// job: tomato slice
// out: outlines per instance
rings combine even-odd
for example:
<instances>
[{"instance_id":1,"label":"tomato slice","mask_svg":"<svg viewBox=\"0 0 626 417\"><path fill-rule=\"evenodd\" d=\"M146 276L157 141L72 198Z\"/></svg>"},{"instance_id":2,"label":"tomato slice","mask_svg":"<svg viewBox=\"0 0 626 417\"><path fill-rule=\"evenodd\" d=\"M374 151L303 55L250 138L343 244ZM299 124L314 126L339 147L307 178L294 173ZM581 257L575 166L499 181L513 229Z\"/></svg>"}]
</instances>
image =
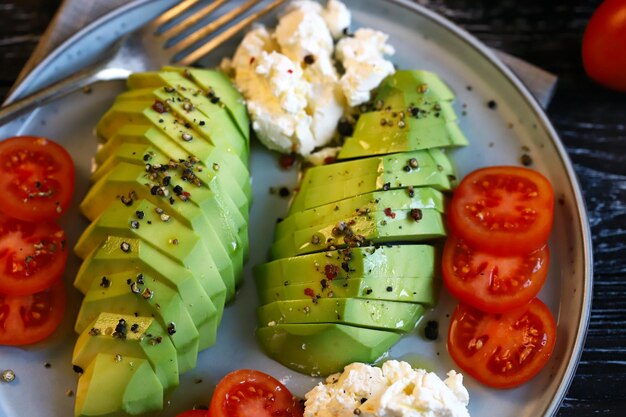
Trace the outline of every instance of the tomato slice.
<instances>
[{"instance_id":1,"label":"tomato slice","mask_svg":"<svg viewBox=\"0 0 626 417\"><path fill-rule=\"evenodd\" d=\"M455 191L450 206L448 220L454 233L476 248L496 254L525 254L537 249L547 242L553 222L554 194L551 184L544 176L535 171L525 168L509 166L481 168L466 176Z\"/></svg>"},{"instance_id":2,"label":"tomato slice","mask_svg":"<svg viewBox=\"0 0 626 417\"><path fill-rule=\"evenodd\" d=\"M206 410L190 410L178 415L177 417L207 417L208 415L208 411Z\"/></svg>"},{"instance_id":3,"label":"tomato slice","mask_svg":"<svg viewBox=\"0 0 626 417\"><path fill-rule=\"evenodd\" d=\"M225 376L217 386L211 401L208 416L213 417L266 417L302 417L303 411L301 402L289 392L287 388L276 379L262 372L254 370L237 370Z\"/></svg>"},{"instance_id":4,"label":"tomato slice","mask_svg":"<svg viewBox=\"0 0 626 417\"><path fill-rule=\"evenodd\" d=\"M31 295L21 296L13 296L0 294L0 345L22 345L35 343L45 339L52 334L61 323L65 309L66 297L64 286L62 282L58 282L46 290Z\"/></svg>"},{"instance_id":5,"label":"tomato slice","mask_svg":"<svg viewBox=\"0 0 626 417\"><path fill-rule=\"evenodd\" d=\"M495 255L476 249L454 235L447 239L442 258L442 270L443 280L448 290L457 298L464 303L486 312L500 313L520 307L532 300L540 291L547 277L549 258L549 250L547 245L526 255Z\"/></svg>"},{"instance_id":6,"label":"tomato slice","mask_svg":"<svg viewBox=\"0 0 626 417\"><path fill-rule=\"evenodd\" d=\"M0 293L12 295L26 295L44 290L60 279L66 264L68 253L65 233L55 222L27 222L10 218L0 213Z\"/></svg>"},{"instance_id":7,"label":"tomato slice","mask_svg":"<svg viewBox=\"0 0 626 417\"><path fill-rule=\"evenodd\" d=\"M485 313L464 304L459 304L452 317L448 337L448 351L459 367L483 384L498 388L512 388L530 380L543 368L553 351L556 339L556 323L550 311L543 302L535 298L527 305L503 314Z\"/></svg>"},{"instance_id":8,"label":"tomato slice","mask_svg":"<svg viewBox=\"0 0 626 417\"><path fill-rule=\"evenodd\" d=\"M0 210L11 217L28 221L52 220L59 217L66 211L70 204L74 187L75 174L73 162L67 151L60 145L47 139L38 137L23 136L10 138L0 142L0 191L4 197Z\"/></svg>"}]
</instances>

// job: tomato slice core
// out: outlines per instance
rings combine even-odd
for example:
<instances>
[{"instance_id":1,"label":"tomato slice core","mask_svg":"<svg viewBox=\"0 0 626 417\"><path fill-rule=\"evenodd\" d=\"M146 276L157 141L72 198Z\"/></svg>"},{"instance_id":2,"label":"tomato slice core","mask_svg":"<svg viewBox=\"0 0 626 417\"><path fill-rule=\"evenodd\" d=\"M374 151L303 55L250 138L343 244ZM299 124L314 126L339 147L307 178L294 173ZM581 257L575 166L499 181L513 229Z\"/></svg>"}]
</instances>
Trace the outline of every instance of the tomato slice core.
<instances>
[{"instance_id":1,"label":"tomato slice core","mask_svg":"<svg viewBox=\"0 0 626 417\"><path fill-rule=\"evenodd\" d=\"M286 387L274 378L259 371L251 370L239 370L226 375L217 386L210 405L209 412L209 417L242 417L246 416L265 417L302 417L303 409L299 400L293 396Z\"/></svg>"},{"instance_id":2,"label":"tomato slice core","mask_svg":"<svg viewBox=\"0 0 626 417\"><path fill-rule=\"evenodd\" d=\"M556 323L549 309L539 300L535 298L527 305L503 314L485 313L464 304L459 304L452 317L448 337L448 349L451 356L460 368L483 384L498 388L513 388L531 379L543 368L553 351L556 339Z\"/></svg>"},{"instance_id":3,"label":"tomato slice core","mask_svg":"<svg viewBox=\"0 0 626 417\"><path fill-rule=\"evenodd\" d=\"M22 345L35 343L45 339L53 333L61 322L65 310L66 298L64 287L61 282L57 282L50 288L32 295L20 296L13 296L0 294L0 345Z\"/></svg>"},{"instance_id":4,"label":"tomato slice core","mask_svg":"<svg viewBox=\"0 0 626 417\"><path fill-rule=\"evenodd\" d=\"M37 137L21 136L0 141L0 190L4 198L0 210L11 217L28 221L53 220L62 215L70 205L74 186L75 173L72 159L66 150L60 145L44 138Z\"/></svg>"},{"instance_id":5,"label":"tomato slice core","mask_svg":"<svg viewBox=\"0 0 626 417\"><path fill-rule=\"evenodd\" d=\"M554 193L551 185L545 177L537 172L526 168L507 166L478 169L466 176L454 193L449 212L449 221L452 231L476 248L485 250L495 254L525 254L537 249L547 242L551 230L553 219Z\"/></svg>"},{"instance_id":6,"label":"tomato slice core","mask_svg":"<svg viewBox=\"0 0 626 417\"><path fill-rule=\"evenodd\" d=\"M520 307L529 302L539 293L547 277L549 260L549 250L547 244L537 250L525 255L494 255L474 248L456 236L450 236L446 242L442 259L442 270L443 280L448 290L462 302L486 312L504 312Z\"/></svg>"},{"instance_id":7,"label":"tomato slice core","mask_svg":"<svg viewBox=\"0 0 626 417\"><path fill-rule=\"evenodd\" d=\"M18 220L0 214L0 293L12 295L26 295L44 290L60 279L66 264L68 253L65 232L53 222L39 222L35 223Z\"/></svg>"}]
</instances>

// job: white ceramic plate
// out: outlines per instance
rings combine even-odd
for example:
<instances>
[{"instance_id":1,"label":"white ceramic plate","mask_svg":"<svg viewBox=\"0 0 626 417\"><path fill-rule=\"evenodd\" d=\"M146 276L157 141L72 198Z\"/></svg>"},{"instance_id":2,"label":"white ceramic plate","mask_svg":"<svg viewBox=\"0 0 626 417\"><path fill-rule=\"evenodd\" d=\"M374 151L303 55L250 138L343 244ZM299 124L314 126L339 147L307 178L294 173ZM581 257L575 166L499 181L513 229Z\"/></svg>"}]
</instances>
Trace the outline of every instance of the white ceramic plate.
<instances>
[{"instance_id":1,"label":"white ceramic plate","mask_svg":"<svg viewBox=\"0 0 626 417\"><path fill-rule=\"evenodd\" d=\"M352 10L356 27L367 26L387 32L397 51L394 60L400 68L421 68L437 72L457 94L457 105L461 127L472 144L454 153L460 176L482 166L498 164L518 164L523 152L531 154L534 168L545 174L552 181L557 197L554 228L550 242L552 257L548 281L540 296L558 319L558 338L554 354L546 368L531 382L517 389L502 391L486 388L468 377L465 382L471 394L470 411L473 416L528 417L555 415L571 380L583 345L590 307L592 273L589 230L579 187L564 149L549 121L526 89L486 47L450 22L408 1L347 0ZM297 173L278 170L276 156L254 145L251 162L254 192L254 202L250 218L251 254L245 282L233 304L227 307L216 346L201 353L198 368L184 375L168 409L158 415L171 416L196 404L208 404L214 385L227 373L238 368L256 368L274 375L300 396L316 383L315 379L292 372L266 357L259 349L254 338L256 296L250 273L251 266L263 262L270 243L276 218L286 211L287 201L268 193L269 186L294 185ZM0 369L10 368L16 371L17 379L13 384L0 384L0 417L66 417L72 415L74 399L67 396L66 391L75 389L77 378L71 368L71 354L75 337L72 328L81 295L70 286L79 264L76 257L70 259L65 278L71 300L65 321L53 337L43 343L24 348L0 347ZM98 143L91 130L123 87L122 82L95 86L91 94L78 93L39 109L31 115L2 127L0 137L26 134L47 136L59 141L70 150L76 165L78 177L73 209L61 219L73 245L87 223L76 208L88 188L91 160ZM106 34L131 27L136 17L153 15L170 0L147 1L143 0L97 22L59 48L14 91L11 100L46 83L97 53ZM431 343L420 336L421 326L395 346L389 353L389 358L408 358L443 375L456 367L446 351L445 336L455 301L443 290L438 307L427 315L439 321L440 339ZM224 54L232 54L234 43L218 50L206 64L216 64ZM490 100L497 101L497 109L491 110L485 105Z\"/></svg>"}]
</instances>

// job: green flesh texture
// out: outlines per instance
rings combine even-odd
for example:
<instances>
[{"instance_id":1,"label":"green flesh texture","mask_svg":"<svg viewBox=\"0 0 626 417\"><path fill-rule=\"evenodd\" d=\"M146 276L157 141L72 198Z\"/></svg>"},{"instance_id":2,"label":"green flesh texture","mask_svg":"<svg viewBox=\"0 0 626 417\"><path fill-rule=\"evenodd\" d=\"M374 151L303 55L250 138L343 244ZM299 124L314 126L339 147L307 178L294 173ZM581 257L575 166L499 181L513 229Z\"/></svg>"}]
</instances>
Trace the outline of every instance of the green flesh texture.
<instances>
[{"instance_id":1,"label":"green flesh texture","mask_svg":"<svg viewBox=\"0 0 626 417\"><path fill-rule=\"evenodd\" d=\"M451 179L455 177L454 170L447 156L439 148L398 154L360 159L315 167L306 171L300 188L290 208L290 214L370 192L379 191L387 187L391 189L413 187L430 187L440 190L446 191L451 189ZM418 168L405 169L413 158Z\"/></svg>"},{"instance_id":2,"label":"green flesh texture","mask_svg":"<svg viewBox=\"0 0 626 417\"><path fill-rule=\"evenodd\" d=\"M349 226L352 232L359 240L362 245L408 242L415 243L445 237L446 231L441 213L433 209L421 209L421 220L415 221L411 216L411 210L401 209L395 210L390 215L383 211L371 212L365 215L358 215L345 218L342 221ZM323 251L334 248L343 248L350 244L345 241L345 237L349 235L346 231L341 234L336 233L336 222L317 225L295 231L276 241L270 249L270 255L272 259L277 259Z\"/></svg>"},{"instance_id":3,"label":"green flesh texture","mask_svg":"<svg viewBox=\"0 0 626 417\"><path fill-rule=\"evenodd\" d=\"M217 323L221 320L225 302L226 290L222 282L210 279L202 279L192 274L190 270L182 266L142 240L116 236L109 236L97 248L87 256L81 266L74 281L74 286L85 295L94 281L102 283L102 278L115 273L131 270L134 275L147 274L166 284L179 293L197 328L203 323L213 319L214 313L217 314ZM123 251L121 247L122 243L126 243L130 246L128 251Z\"/></svg>"},{"instance_id":4,"label":"green flesh texture","mask_svg":"<svg viewBox=\"0 0 626 417\"><path fill-rule=\"evenodd\" d=\"M217 203L217 199L212 197L210 191L205 187L199 187L189 184L178 177L179 171L167 172L171 178L171 190L176 185L180 185L190 192L189 201L183 201L174 195L173 190L169 196L173 198L175 203L171 204L167 196L153 195L149 187L145 186L146 178L145 170L143 165L120 163L117 168L111 171L92 186L81 205L81 211L91 220L97 219L111 205L124 205L119 199L119 195L148 201L171 216L201 237L201 244L205 246L205 252L209 253L226 286L229 299L234 296L236 277L242 276L242 271L244 251L240 245L238 237L229 233L230 227L224 219L227 215ZM199 204L197 199L203 199ZM247 233L247 228L242 230ZM203 204L204 209L200 208Z\"/></svg>"},{"instance_id":5,"label":"green flesh texture","mask_svg":"<svg viewBox=\"0 0 626 417\"><path fill-rule=\"evenodd\" d=\"M281 286L264 288L259 290L259 298L262 305L277 301L300 300L312 299L308 294L312 291L318 299L352 298L413 303L418 303L428 307L435 306L437 293L432 277L424 278L369 277L365 278L337 279L324 281L320 280L304 283L295 283Z\"/></svg>"},{"instance_id":6,"label":"green flesh texture","mask_svg":"<svg viewBox=\"0 0 626 417\"><path fill-rule=\"evenodd\" d=\"M333 323L331 324L278 324L274 326L260 327L257 331L257 338L264 351L272 358L284 365L296 371L314 376L323 376L342 371L345 365L354 362L373 363L396 343L401 337L400 333Z\"/></svg>"},{"instance_id":7,"label":"green flesh texture","mask_svg":"<svg viewBox=\"0 0 626 417\"><path fill-rule=\"evenodd\" d=\"M119 354L123 357L134 357L148 360L167 395L179 385L179 374L176 349L169 338L166 330L153 317L137 317L133 315L126 315L110 313L100 313L95 320L88 324L78 338L72 357L72 364L85 370L99 353L104 353L114 356ZM127 329L127 336L121 337L114 331L120 320L125 320Z\"/></svg>"},{"instance_id":8,"label":"green flesh texture","mask_svg":"<svg viewBox=\"0 0 626 417\"><path fill-rule=\"evenodd\" d=\"M257 266L254 270L255 282L259 290L282 286L313 282L317 283L324 278L328 280L327 269L335 273L334 281L355 278L414 278L432 280L435 274L435 247L427 245L398 245L396 246L375 248L371 247L354 248L349 250L338 250L280 259Z\"/></svg>"},{"instance_id":9,"label":"green flesh texture","mask_svg":"<svg viewBox=\"0 0 626 417\"><path fill-rule=\"evenodd\" d=\"M85 370L78 382L75 407L75 417L118 417L123 413L134 415L162 409L164 397L163 388L148 361L142 358L128 357L123 357L118 361L113 354L102 353L97 355Z\"/></svg>"},{"instance_id":10,"label":"green flesh texture","mask_svg":"<svg viewBox=\"0 0 626 417\"><path fill-rule=\"evenodd\" d=\"M379 211L384 211L387 207L394 210L427 209L434 209L440 213L444 213L444 202L443 195L438 191L431 188L417 188L412 190L412 198L406 189L398 189L364 194L317 207L292 214L281 221L277 226L275 232L275 239L278 240L293 232L310 226L341 221L345 218L353 215L357 212L367 213Z\"/></svg>"},{"instance_id":11,"label":"green flesh texture","mask_svg":"<svg viewBox=\"0 0 626 417\"><path fill-rule=\"evenodd\" d=\"M400 332L405 333L411 331L423 314L424 308L418 304L376 300L349 298L332 298L316 299L315 303L310 297L304 300L298 300L278 301L261 306L258 310L259 326L271 326L279 324L332 323L345 324L354 326Z\"/></svg>"}]
</instances>

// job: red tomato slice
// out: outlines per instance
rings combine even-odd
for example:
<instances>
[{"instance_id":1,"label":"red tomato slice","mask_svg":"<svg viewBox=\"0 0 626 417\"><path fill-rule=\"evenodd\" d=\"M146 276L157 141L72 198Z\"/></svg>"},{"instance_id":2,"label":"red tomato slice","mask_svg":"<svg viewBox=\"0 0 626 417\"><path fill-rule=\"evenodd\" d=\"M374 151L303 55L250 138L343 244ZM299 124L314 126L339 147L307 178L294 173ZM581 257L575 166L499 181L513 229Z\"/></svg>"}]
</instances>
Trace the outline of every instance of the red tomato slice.
<instances>
[{"instance_id":1,"label":"red tomato slice","mask_svg":"<svg viewBox=\"0 0 626 417\"><path fill-rule=\"evenodd\" d=\"M535 298L528 304L518 309L502 314L485 313L464 304L459 304L452 317L448 336L448 351L459 367L483 384L498 388L511 388L524 383L532 378L543 368L553 351L556 338L556 323L549 309L539 300Z\"/></svg>"},{"instance_id":2,"label":"red tomato slice","mask_svg":"<svg viewBox=\"0 0 626 417\"><path fill-rule=\"evenodd\" d=\"M0 191L4 197L0 210L9 216L28 221L52 220L61 216L70 205L74 186L75 175L73 162L67 151L60 145L44 138L24 136L11 138L0 142Z\"/></svg>"},{"instance_id":3,"label":"red tomato slice","mask_svg":"<svg viewBox=\"0 0 626 417\"><path fill-rule=\"evenodd\" d=\"M303 411L301 402L291 394L287 388L276 379L262 372L253 370L237 370L225 376L216 387L209 409L209 417L302 417Z\"/></svg>"},{"instance_id":4,"label":"red tomato slice","mask_svg":"<svg viewBox=\"0 0 626 417\"><path fill-rule=\"evenodd\" d=\"M35 343L45 339L53 333L62 321L66 302L65 290L62 282L57 282L50 288L32 295L20 296L12 296L0 294L0 345L22 345Z\"/></svg>"},{"instance_id":5,"label":"red tomato slice","mask_svg":"<svg viewBox=\"0 0 626 417\"><path fill-rule=\"evenodd\" d=\"M207 417L208 415L208 411L206 410L192 410L188 411L178 415L177 417Z\"/></svg>"},{"instance_id":6,"label":"red tomato slice","mask_svg":"<svg viewBox=\"0 0 626 417\"><path fill-rule=\"evenodd\" d=\"M448 290L462 302L485 312L499 313L508 311L522 306L536 297L543 285L547 276L549 260L549 250L547 244L538 250L525 255L496 256L474 248L455 236L449 236L444 249L442 260L442 270L443 280Z\"/></svg>"},{"instance_id":7,"label":"red tomato slice","mask_svg":"<svg viewBox=\"0 0 626 417\"><path fill-rule=\"evenodd\" d=\"M475 248L497 254L526 254L541 247L547 242L553 222L554 194L551 184L544 176L535 171L525 168L509 166L481 168L466 176L455 191L450 206L448 219L453 232Z\"/></svg>"},{"instance_id":8,"label":"red tomato slice","mask_svg":"<svg viewBox=\"0 0 626 417\"><path fill-rule=\"evenodd\" d=\"M52 284L60 279L66 264L68 253L65 232L53 222L40 222L34 223L13 219L0 214L0 293L12 295L28 295L49 288Z\"/></svg>"}]
</instances>

